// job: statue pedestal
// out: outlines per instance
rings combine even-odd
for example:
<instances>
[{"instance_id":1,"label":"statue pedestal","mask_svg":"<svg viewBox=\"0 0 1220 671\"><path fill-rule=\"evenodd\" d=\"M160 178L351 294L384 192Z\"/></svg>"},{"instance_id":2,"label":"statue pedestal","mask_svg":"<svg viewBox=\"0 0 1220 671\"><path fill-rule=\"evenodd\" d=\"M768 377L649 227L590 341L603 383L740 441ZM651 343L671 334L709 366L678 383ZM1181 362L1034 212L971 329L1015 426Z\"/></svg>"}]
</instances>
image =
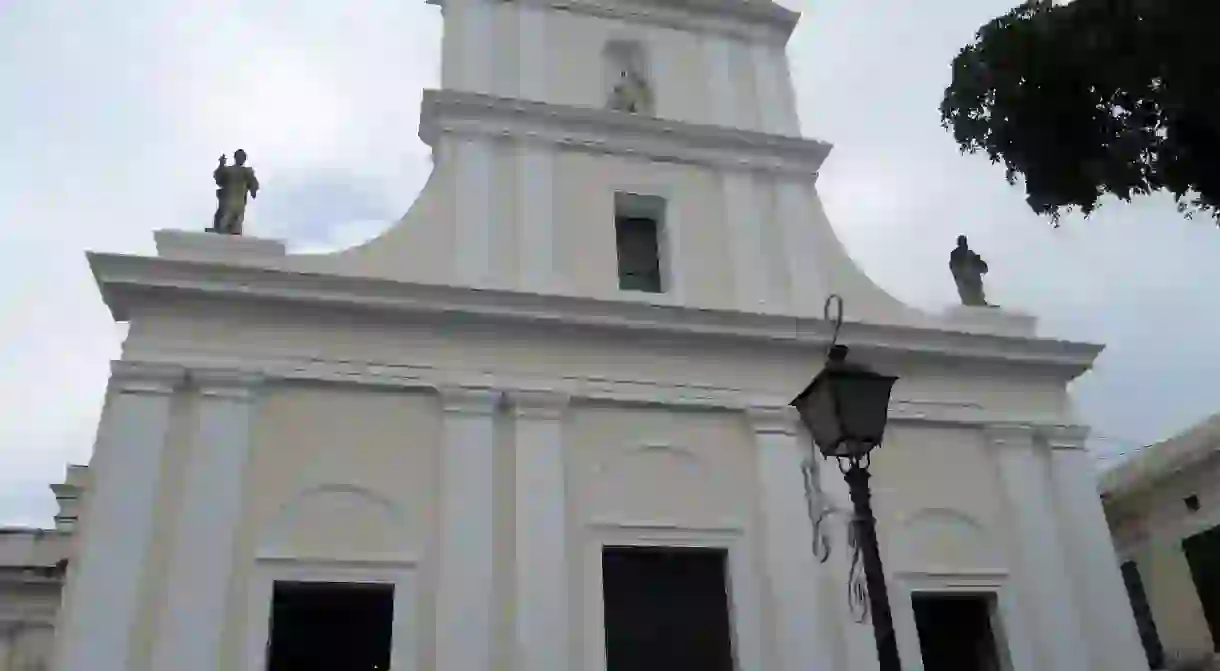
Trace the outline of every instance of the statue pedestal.
<instances>
[{"instance_id":1,"label":"statue pedestal","mask_svg":"<svg viewBox=\"0 0 1220 671\"><path fill-rule=\"evenodd\" d=\"M943 312L943 318L952 329L964 332L1016 337L1034 337L1036 333L1037 320L1035 316L1003 310L998 307L983 307L956 305Z\"/></svg>"},{"instance_id":2,"label":"statue pedestal","mask_svg":"<svg viewBox=\"0 0 1220 671\"><path fill-rule=\"evenodd\" d=\"M283 257L287 254L285 242L279 240L203 232L163 229L153 233L159 257L168 259L225 263L236 262L255 262Z\"/></svg>"}]
</instances>

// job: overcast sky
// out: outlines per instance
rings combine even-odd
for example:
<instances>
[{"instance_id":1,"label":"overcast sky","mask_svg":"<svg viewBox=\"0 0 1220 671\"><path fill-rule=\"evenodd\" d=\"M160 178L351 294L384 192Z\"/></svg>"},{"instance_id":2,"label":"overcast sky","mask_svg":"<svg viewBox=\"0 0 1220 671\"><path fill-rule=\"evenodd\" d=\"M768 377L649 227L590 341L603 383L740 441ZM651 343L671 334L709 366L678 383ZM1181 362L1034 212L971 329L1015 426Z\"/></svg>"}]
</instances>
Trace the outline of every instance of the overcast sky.
<instances>
[{"instance_id":1,"label":"overcast sky","mask_svg":"<svg viewBox=\"0 0 1220 671\"><path fill-rule=\"evenodd\" d=\"M124 330L110 319L87 268L84 250L152 254L152 230L167 227L203 229L215 205L210 173L219 154L245 147L264 187L247 220L247 231L287 239L299 249L344 246L369 238L407 210L430 170L427 148L416 137L421 89L439 85L440 10L419 0L0 0L0 353L0 524L50 525L55 506L47 484L60 481L66 463L88 461L110 360L117 357ZM1096 449L1109 458L1170 434L1220 409L1219 318L1208 296L1220 286L1220 231L1206 221L1184 222L1165 199L1134 204L1109 203L1089 221L1069 219L1059 231L1028 212L1021 193L981 157L962 157L939 124L938 105L949 75L948 63L979 25L1008 9L1015 0L822 0L808 4L785 2L805 15L789 46L804 132L836 145L819 182L832 222L851 254L883 287L916 306L936 310L957 300L945 264L956 233L965 233L990 263L989 298L1042 318L1042 334L1107 343L1097 369L1075 385L1079 407L1099 436Z\"/></svg>"}]
</instances>

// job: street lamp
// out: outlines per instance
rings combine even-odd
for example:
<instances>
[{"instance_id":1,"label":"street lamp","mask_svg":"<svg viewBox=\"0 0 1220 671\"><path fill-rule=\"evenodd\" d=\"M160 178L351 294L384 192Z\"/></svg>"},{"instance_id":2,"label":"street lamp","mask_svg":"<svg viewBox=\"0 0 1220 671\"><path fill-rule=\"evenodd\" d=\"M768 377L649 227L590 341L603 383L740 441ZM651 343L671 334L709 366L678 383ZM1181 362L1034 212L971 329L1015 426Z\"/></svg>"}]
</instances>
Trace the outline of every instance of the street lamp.
<instances>
[{"instance_id":1,"label":"street lamp","mask_svg":"<svg viewBox=\"0 0 1220 671\"><path fill-rule=\"evenodd\" d=\"M890 395L897 377L879 374L863 365L847 362L848 348L835 342L842 324L842 298L833 294L826 301L825 316L829 322L831 303L837 300L838 312L834 322L834 336L823 368L804 391L791 402L823 456L836 458L849 488L854 510L853 525L863 565L869 609L872 618L880 671L901 671L900 663L870 498L869 477L870 453L882 440L887 419Z\"/></svg>"}]
</instances>

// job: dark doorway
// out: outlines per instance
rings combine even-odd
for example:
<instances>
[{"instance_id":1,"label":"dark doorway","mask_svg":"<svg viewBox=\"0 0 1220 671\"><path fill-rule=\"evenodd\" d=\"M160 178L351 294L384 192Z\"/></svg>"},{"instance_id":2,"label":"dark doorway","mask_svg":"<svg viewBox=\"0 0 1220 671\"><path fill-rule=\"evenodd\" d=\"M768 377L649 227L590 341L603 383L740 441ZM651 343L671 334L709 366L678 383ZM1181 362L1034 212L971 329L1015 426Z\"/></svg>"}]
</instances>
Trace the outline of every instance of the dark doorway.
<instances>
[{"instance_id":1,"label":"dark doorway","mask_svg":"<svg viewBox=\"0 0 1220 671\"><path fill-rule=\"evenodd\" d=\"M274 586L268 656L268 671L331 671L335 669L366 671L389 669L393 612L393 587L389 585L348 583L324 583L276 582Z\"/></svg>"},{"instance_id":2,"label":"dark doorway","mask_svg":"<svg viewBox=\"0 0 1220 671\"><path fill-rule=\"evenodd\" d=\"M1220 527L1215 527L1185 539L1182 545L1203 611L1211 633L1215 651L1220 652Z\"/></svg>"},{"instance_id":3,"label":"dark doorway","mask_svg":"<svg viewBox=\"0 0 1220 671\"><path fill-rule=\"evenodd\" d=\"M727 553L723 548L605 547L602 556L607 671L672 671L678 668L705 671L734 671L731 641L727 573Z\"/></svg>"},{"instance_id":4,"label":"dark doorway","mask_svg":"<svg viewBox=\"0 0 1220 671\"><path fill-rule=\"evenodd\" d=\"M1141 641L1150 669L1159 669L1164 666L1165 656L1153 616L1136 562L1128 561L1121 565L1121 572L1129 597Z\"/></svg>"},{"instance_id":5,"label":"dark doorway","mask_svg":"<svg viewBox=\"0 0 1220 671\"><path fill-rule=\"evenodd\" d=\"M912 597L922 657L926 671L1001 671L995 633L992 628L993 599L986 595L921 593Z\"/></svg>"}]
</instances>

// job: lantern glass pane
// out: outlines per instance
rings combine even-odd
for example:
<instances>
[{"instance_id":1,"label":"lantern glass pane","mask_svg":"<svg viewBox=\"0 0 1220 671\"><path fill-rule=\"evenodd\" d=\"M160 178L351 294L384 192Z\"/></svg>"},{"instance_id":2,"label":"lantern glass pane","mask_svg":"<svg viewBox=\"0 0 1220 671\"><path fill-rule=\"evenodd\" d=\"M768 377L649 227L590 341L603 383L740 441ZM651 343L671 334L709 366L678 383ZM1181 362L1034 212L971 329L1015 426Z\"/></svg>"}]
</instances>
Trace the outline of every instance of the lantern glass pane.
<instances>
[{"instance_id":1,"label":"lantern glass pane","mask_svg":"<svg viewBox=\"0 0 1220 671\"><path fill-rule=\"evenodd\" d=\"M835 400L831 393L831 385L828 380L823 379L820 384L815 384L798 409L806 426L809 430L816 445L824 452L840 442L842 433L835 407Z\"/></svg>"},{"instance_id":2,"label":"lantern glass pane","mask_svg":"<svg viewBox=\"0 0 1220 671\"><path fill-rule=\"evenodd\" d=\"M869 449L881 442L887 420L889 400L895 378L868 373L853 373L835 376L836 395L841 401L839 409L842 431L846 439L856 444L857 449Z\"/></svg>"}]
</instances>

